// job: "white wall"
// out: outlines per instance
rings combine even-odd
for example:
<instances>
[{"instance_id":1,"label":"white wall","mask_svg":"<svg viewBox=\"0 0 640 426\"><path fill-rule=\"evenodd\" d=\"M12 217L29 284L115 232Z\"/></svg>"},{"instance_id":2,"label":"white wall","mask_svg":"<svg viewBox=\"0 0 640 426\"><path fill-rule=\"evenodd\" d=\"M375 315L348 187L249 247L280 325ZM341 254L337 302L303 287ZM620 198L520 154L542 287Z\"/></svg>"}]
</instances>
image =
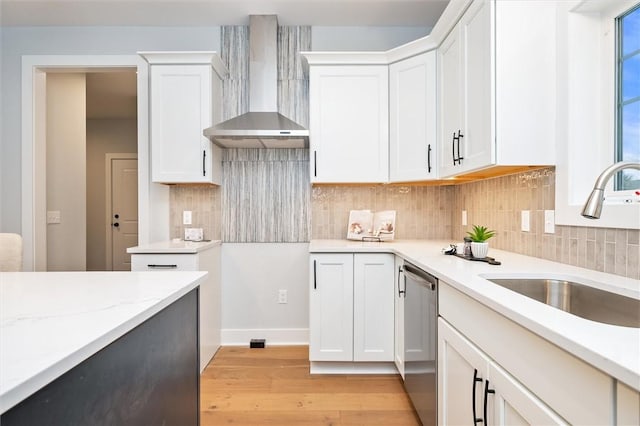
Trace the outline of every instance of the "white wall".
<instances>
[{"instance_id":1,"label":"white wall","mask_svg":"<svg viewBox=\"0 0 640 426\"><path fill-rule=\"evenodd\" d=\"M308 243L223 243L222 249L222 344L248 344L250 338L266 338L268 343L307 343L309 322L308 313L309 293L308 262L309 264ZM281 288L288 291L288 304L278 304L278 292Z\"/></svg>"},{"instance_id":2,"label":"white wall","mask_svg":"<svg viewBox=\"0 0 640 426\"><path fill-rule=\"evenodd\" d=\"M314 26L312 29L312 50L317 51L377 51L390 49L425 36L430 33L431 28L427 27L336 27Z\"/></svg>"},{"instance_id":3,"label":"white wall","mask_svg":"<svg viewBox=\"0 0 640 426\"><path fill-rule=\"evenodd\" d=\"M110 153L137 153L137 119L89 119L87 123L86 135L87 187L87 235L86 254L87 258L86 269L90 271L106 270L106 215L105 211L106 207L105 179L106 175L105 154Z\"/></svg>"},{"instance_id":4,"label":"white wall","mask_svg":"<svg viewBox=\"0 0 640 426\"><path fill-rule=\"evenodd\" d=\"M46 147L47 203L47 211L60 211L61 223L47 225L47 271L83 271L86 267L86 102L86 82L84 73L48 73L47 78L47 143Z\"/></svg>"}]
</instances>

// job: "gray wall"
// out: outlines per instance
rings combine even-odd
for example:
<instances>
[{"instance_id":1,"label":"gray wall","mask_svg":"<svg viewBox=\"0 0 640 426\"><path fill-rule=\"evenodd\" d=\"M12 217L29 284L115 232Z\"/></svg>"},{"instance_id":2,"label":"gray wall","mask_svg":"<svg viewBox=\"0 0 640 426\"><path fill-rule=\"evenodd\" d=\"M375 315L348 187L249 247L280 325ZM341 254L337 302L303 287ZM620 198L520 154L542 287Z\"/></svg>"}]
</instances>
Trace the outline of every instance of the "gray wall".
<instances>
[{"instance_id":1,"label":"gray wall","mask_svg":"<svg viewBox=\"0 0 640 426\"><path fill-rule=\"evenodd\" d=\"M129 55L144 50L220 50L220 26L207 27L0 27L1 48L0 53L0 87L2 91L0 110L0 232L20 232L21 228L21 55ZM312 27L313 50L384 50L404 43L425 35L430 29L421 27Z\"/></svg>"}]
</instances>

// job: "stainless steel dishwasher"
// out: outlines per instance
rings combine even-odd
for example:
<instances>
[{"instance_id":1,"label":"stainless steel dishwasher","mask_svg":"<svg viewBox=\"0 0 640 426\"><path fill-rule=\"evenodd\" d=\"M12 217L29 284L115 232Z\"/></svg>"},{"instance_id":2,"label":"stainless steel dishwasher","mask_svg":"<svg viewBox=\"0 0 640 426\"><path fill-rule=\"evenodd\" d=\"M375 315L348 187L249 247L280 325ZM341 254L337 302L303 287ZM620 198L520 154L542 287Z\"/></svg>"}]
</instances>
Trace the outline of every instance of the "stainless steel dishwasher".
<instances>
[{"instance_id":1,"label":"stainless steel dishwasher","mask_svg":"<svg viewBox=\"0 0 640 426\"><path fill-rule=\"evenodd\" d=\"M405 262L402 268L404 276L404 290L399 289L400 292L404 291L404 366L405 370L404 385L406 390L421 421L424 426L437 424L437 317L438 313L437 304L438 282L437 278L412 264Z\"/></svg>"}]
</instances>

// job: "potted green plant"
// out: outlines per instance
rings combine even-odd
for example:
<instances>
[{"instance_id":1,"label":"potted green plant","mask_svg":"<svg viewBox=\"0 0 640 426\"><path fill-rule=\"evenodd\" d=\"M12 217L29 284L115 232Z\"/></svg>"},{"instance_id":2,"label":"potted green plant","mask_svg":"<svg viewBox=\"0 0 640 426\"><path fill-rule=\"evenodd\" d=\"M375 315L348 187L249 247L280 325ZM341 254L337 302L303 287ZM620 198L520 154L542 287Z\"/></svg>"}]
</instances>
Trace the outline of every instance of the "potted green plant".
<instances>
[{"instance_id":1,"label":"potted green plant","mask_svg":"<svg viewBox=\"0 0 640 426\"><path fill-rule=\"evenodd\" d=\"M487 241L489 239L495 235L495 231L491 230L484 226L473 225L472 231L467 232L467 234L471 240L471 250L473 258L484 258L487 256L489 245Z\"/></svg>"}]
</instances>

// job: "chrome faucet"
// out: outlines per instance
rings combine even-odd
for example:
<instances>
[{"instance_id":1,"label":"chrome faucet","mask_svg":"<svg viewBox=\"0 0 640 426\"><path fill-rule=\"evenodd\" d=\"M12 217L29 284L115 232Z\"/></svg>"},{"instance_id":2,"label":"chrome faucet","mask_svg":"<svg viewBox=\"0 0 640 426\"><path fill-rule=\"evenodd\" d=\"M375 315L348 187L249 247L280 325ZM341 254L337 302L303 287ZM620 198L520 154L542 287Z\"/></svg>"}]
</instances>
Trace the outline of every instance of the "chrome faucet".
<instances>
[{"instance_id":1,"label":"chrome faucet","mask_svg":"<svg viewBox=\"0 0 640 426\"><path fill-rule=\"evenodd\" d=\"M613 164L603 171L597 179L593 189L583 208L582 216L589 219L599 219L601 214L602 207L604 199L604 190L605 186L612 176L617 172L624 169L635 169L640 170L640 163L622 161Z\"/></svg>"}]
</instances>

